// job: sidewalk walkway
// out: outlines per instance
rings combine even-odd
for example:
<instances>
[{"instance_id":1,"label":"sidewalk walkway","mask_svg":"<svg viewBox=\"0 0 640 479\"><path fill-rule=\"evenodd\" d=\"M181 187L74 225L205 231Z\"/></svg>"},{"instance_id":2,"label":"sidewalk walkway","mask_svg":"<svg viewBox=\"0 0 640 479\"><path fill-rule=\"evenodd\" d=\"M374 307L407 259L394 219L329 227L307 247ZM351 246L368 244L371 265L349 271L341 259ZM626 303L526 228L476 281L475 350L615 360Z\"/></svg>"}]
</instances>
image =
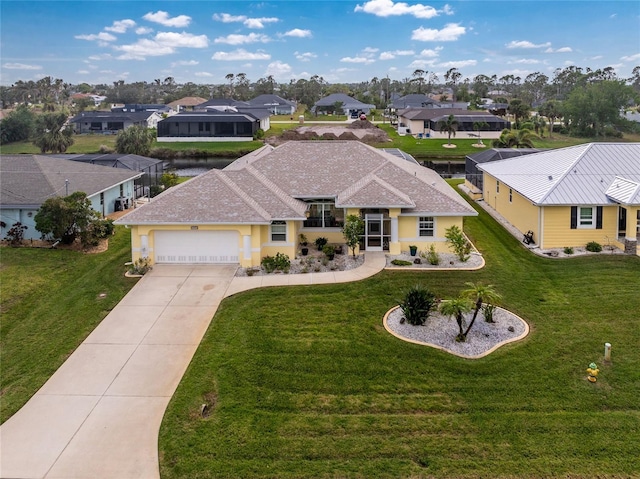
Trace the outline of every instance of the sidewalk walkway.
<instances>
[{"instance_id":1,"label":"sidewalk walkway","mask_svg":"<svg viewBox=\"0 0 640 479\"><path fill-rule=\"evenodd\" d=\"M349 271L256 277L235 277L236 266L160 265L143 277L22 409L0 427L0 478L40 479L68 478L89 479L156 479L160 477L157 445L160 425L167 406L223 298L252 288L299 284L321 284L355 281L374 275L385 267L385 254L368 252L363 266Z\"/></svg>"}]
</instances>

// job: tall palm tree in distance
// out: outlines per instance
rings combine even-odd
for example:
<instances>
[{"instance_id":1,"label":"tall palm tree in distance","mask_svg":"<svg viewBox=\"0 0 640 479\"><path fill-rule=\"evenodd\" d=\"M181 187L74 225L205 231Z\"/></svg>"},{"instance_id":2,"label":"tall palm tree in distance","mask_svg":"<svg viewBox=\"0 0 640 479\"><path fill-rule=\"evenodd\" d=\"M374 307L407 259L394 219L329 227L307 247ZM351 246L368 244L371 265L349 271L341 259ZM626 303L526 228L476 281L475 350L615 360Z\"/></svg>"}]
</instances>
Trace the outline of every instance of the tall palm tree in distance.
<instances>
[{"instance_id":1,"label":"tall palm tree in distance","mask_svg":"<svg viewBox=\"0 0 640 479\"><path fill-rule=\"evenodd\" d=\"M453 114L450 114L446 120L441 120L439 123L439 130L441 133L446 132L448 135L448 145L451 145L451 136L455 136L458 126L458 122L455 118Z\"/></svg>"}]
</instances>

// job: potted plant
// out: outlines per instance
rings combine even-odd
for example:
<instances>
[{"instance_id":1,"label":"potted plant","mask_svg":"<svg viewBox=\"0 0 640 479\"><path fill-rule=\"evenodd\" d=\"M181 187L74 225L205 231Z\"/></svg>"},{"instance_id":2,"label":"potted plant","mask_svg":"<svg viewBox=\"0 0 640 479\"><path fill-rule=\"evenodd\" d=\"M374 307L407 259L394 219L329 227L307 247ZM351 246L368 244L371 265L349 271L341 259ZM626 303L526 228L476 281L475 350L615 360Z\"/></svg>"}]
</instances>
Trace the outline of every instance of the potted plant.
<instances>
[{"instance_id":1,"label":"potted plant","mask_svg":"<svg viewBox=\"0 0 640 479\"><path fill-rule=\"evenodd\" d=\"M328 243L328 239L324 237L319 237L315 239L315 244L318 250L318 251L322 251L324 246Z\"/></svg>"},{"instance_id":2,"label":"potted plant","mask_svg":"<svg viewBox=\"0 0 640 479\"><path fill-rule=\"evenodd\" d=\"M333 245L326 244L322 249L322 252L326 255L329 260L333 260L335 255L335 249Z\"/></svg>"},{"instance_id":3,"label":"potted plant","mask_svg":"<svg viewBox=\"0 0 640 479\"><path fill-rule=\"evenodd\" d=\"M409 247L410 251L410 255L412 256L416 256L417 252L417 246L415 245L410 245Z\"/></svg>"},{"instance_id":4,"label":"potted plant","mask_svg":"<svg viewBox=\"0 0 640 479\"><path fill-rule=\"evenodd\" d=\"M299 241L302 247L303 246L307 246L308 244L308 240L305 234L301 233L299 235Z\"/></svg>"},{"instance_id":5,"label":"potted plant","mask_svg":"<svg viewBox=\"0 0 640 479\"><path fill-rule=\"evenodd\" d=\"M306 246L302 246L301 250L301 254L304 256L307 256L309 251L309 248Z\"/></svg>"}]
</instances>

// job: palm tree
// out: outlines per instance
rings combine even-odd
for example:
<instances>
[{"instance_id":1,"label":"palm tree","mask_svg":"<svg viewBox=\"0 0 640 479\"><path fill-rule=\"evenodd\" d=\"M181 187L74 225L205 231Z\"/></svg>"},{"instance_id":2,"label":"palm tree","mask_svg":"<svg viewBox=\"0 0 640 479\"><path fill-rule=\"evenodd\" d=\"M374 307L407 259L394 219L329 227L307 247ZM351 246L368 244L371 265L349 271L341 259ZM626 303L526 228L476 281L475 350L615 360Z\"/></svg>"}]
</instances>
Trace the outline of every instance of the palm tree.
<instances>
[{"instance_id":1,"label":"palm tree","mask_svg":"<svg viewBox=\"0 0 640 479\"><path fill-rule=\"evenodd\" d=\"M549 138L553 137L552 136L553 128L554 121L562 116L559 103L555 100L550 100L545 103L541 106L539 110L539 114L544 116L548 118L549 122Z\"/></svg>"},{"instance_id":2,"label":"palm tree","mask_svg":"<svg viewBox=\"0 0 640 479\"><path fill-rule=\"evenodd\" d=\"M533 141L534 135L529 129L513 130L504 129L502 132L500 137L492 142L492 146L495 148L534 148Z\"/></svg>"},{"instance_id":3,"label":"palm tree","mask_svg":"<svg viewBox=\"0 0 640 479\"><path fill-rule=\"evenodd\" d=\"M458 325L459 331L458 335L456 336L456 340L462 342L466 341L466 337L463 331L464 323L463 315L472 310L472 305L469 299L465 297L459 297L454 299L442 302L439 308L440 313L451 318L455 318Z\"/></svg>"},{"instance_id":4,"label":"palm tree","mask_svg":"<svg viewBox=\"0 0 640 479\"><path fill-rule=\"evenodd\" d=\"M515 119L516 128L518 128L520 123L520 119L524 118L528 118L530 110L530 106L524 103L518 99L513 99L510 103L507 109L510 114L514 115Z\"/></svg>"},{"instance_id":5,"label":"palm tree","mask_svg":"<svg viewBox=\"0 0 640 479\"><path fill-rule=\"evenodd\" d=\"M477 283L467 282L468 289L462 291L461 295L475 302L475 308L472 320L464 333L464 337L466 338L474 323L483 304L483 302L489 304L494 304L501 298L500 294L496 292L493 285L484 285L481 283Z\"/></svg>"},{"instance_id":6,"label":"palm tree","mask_svg":"<svg viewBox=\"0 0 640 479\"><path fill-rule=\"evenodd\" d=\"M53 153L64 153L74 142L72 135L72 129L63 127L67 119L67 115L62 111L57 113L46 113L39 116L36 121L35 135L33 144L39 147L42 153L49 151Z\"/></svg>"},{"instance_id":7,"label":"palm tree","mask_svg":"<svg viewBox=\"0 0 640 479\"><path fill-rule=\"evenodd\" d=\"M425 79L424 77L427 72L424 70L420 69L416 69L412 74L413 80L410 81L418 84L418 88L417 93L422 93L422 86L424 83Z\"/></svg>"},{"instance_id":8,"label":"palm tree","mask_svg":"<svg viewBox=\"0 0 640 479\"><path fill-rule=\"evenodd\" d=\"M446 132L448 135L448 145L451 145L450 139L452 134L455 137L458 125L458 122L453 114L450 114L446 120L441 120L439 123L439 130L441 133Z\"/></svg>"},{"instance_id":9,"label":"palm tree","mask_svg":"<svg viewBox=\"0 0 640 479\"><path fill-rule=\"evenodd\" d=\"M116 152L121 153L134 154L144 156L148 156L155 138L155 130L151 130L143 126L135 125L119 132L116 139Z\"/></svg>"}]
</instances>

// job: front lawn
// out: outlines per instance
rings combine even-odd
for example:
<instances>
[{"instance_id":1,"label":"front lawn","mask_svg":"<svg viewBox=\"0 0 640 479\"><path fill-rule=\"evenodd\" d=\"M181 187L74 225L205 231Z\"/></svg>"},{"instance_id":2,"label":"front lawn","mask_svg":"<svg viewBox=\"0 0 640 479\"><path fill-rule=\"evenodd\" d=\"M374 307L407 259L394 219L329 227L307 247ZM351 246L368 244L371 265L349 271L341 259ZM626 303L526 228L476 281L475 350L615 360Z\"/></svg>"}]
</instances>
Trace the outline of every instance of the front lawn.
<instances>
[{"instance_id":1,"label":"front lawn","mask_svg":"<svg viewBox=\"0 0 640 479\"><path fill-rule=\"evenodd\" d=\"M130 289L137 280L124 277L125 262L130 260L130 232L122 227L116 227L116 233L109 241L109 248L105 253L87 254L65 250L18 248L4 247L0 248L0 282L2 289L0 304L0 352L1 376L0 422L4 422L14 413L36 392Z\"/></svg>"},{"instance_id":2,"label":"front lawn","mask_svg":"<svg viewBox=\"0 0 640 479\"><path fill-rule=\"evenodd\" d=\"M169 406L159 435L162 478L206 477L243 478L390 478L571 477L592 478L637 477L640 473L640 354L639 257L602 254L559 261L531 255L482 210L479 217L467 220L464 228L487 259L487 267L477 272L383 272L365 281L347 284L270 288L242 293L223 302ZM422 346L402 342L385 331L381 319L409 287L421 282L445 299L457 294L468 280L492 283L504 298L503 305L528 320L532 331L524 341L506 346L481 360L466 360ZM596 384L586 381L586 368L594 360L602 370ZM613 363L602 364L604 342L613 344Z\"/></svg>"}]
</instances>

